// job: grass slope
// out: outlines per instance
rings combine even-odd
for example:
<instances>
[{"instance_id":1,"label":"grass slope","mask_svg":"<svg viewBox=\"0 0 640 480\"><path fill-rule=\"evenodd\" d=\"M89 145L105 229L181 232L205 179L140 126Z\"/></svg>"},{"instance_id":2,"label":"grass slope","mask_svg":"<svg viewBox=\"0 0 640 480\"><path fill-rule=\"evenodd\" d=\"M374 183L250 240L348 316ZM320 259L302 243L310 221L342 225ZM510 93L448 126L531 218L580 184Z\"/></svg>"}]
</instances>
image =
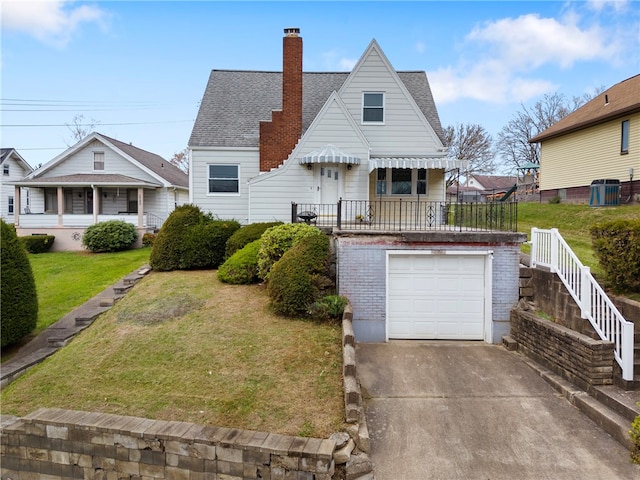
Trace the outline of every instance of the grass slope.
<instances>
[{"instance_id":1,"label":"grass slope","mask_svg":"<svg viewBox=\"0 0 640 480\"><path fill-rule=\"evenodd\" d=\"M54 407L105 412L169 420L176 420L296 435L325 437L342 427L343 412L341 374L341 329L339 325L281 318L269 313L267 296L262 285L238 286L221 284L217 279L216 271L154 272L143 280L124 298L67 346L17 380L3 391L1 396L3 413L22 416L40 407Z\"/></svg>"}]
</instances>

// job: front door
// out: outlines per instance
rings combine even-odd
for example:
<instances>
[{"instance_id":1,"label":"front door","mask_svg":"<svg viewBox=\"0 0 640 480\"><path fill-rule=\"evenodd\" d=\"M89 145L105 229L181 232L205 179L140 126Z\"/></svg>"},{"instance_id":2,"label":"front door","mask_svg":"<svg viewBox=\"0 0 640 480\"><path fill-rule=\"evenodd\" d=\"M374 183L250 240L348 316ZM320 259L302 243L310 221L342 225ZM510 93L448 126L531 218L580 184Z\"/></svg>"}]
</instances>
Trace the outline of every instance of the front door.
<instances>
[{"instance_id":1,"label":"front door","mask_svg":"<svg viewBox=\"0 0 640 480\"><path fill-rule=\"evenodd\" d=\"M320 179L319 177L320 204L337 204L342 190L343 178L343 170L341 165L330 164L326 165L321 165L319 168Z\"/></svg>"}]
</instances>

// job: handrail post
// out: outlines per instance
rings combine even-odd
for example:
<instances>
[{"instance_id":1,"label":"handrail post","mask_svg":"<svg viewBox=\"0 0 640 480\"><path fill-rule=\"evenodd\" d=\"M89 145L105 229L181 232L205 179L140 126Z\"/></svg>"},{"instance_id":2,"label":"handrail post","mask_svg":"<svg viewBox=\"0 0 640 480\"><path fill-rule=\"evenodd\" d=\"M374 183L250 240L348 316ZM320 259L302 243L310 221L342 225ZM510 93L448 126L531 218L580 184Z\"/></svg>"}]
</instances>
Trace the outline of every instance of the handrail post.
<instances>
[{"instance_id":1,"label":"handrail post","mask_svg":"<svg viewBox=\"0 0 640 480\"><path fill-rule=\"evenodd\" d=\"M535 226L531 230L531 238L530 261L530 267L535 268L537 264L537 259L539 255L537 249L538 251L539 245L538 234L538 230Z\"/></svg>"},{"instance_id":2,"label":"handrail post","mask_svg":"<svg viewBox=\"0 0 640 480\"><path fill-rule=\"evenodd\" d=\"M341 197L338 201L337 206L337 229L341 230L341 221L342 203L342 199Z\"/></svg>"},{"instance_id":3,"label":"handrail post","mask_svg":"<svg viewBox=\"0 0 640 480\"><path fill-rule=\"evenodd\" d=\"M580 271L580 300L581 318L588 319L591 315L591 294L590 267L586 266L581 266Z\"/></svg>"},{"instance_id":4,"label":"handrail post","mask_svg":"<svg viewBox=\"0 0 640 480\"><path fill-rule=\"evenodd\" d=\"M551 273L556 273L558 270L558 249L559 251L558 245L560 241L559 238L559 233L557 228L551 228L552 236L550 246L551 250L550 255L551 253L550 260L550 269Z\"/></svg>"},{"instance_id":5,"label":"handrail post","mask_svg":"<svg viewBox=\"0 0 640 480\"><path fill-rule=\"evenodd\" d=\"M297 203L293 202L291 204L291 223L296 223L297 211Z\"/></svg>"},{"instance_id":6,"label":"handrail post","mask_svg":"<svg viewBox=\"0 0 640 480\"><path fill-rule=\"evenodd\" d=\"M634 324L631 322L626 322L621 325L622 329L622 349L621 354L622 366L622 376L625 381L634 381Z\"/></svg>"}]
</instances>

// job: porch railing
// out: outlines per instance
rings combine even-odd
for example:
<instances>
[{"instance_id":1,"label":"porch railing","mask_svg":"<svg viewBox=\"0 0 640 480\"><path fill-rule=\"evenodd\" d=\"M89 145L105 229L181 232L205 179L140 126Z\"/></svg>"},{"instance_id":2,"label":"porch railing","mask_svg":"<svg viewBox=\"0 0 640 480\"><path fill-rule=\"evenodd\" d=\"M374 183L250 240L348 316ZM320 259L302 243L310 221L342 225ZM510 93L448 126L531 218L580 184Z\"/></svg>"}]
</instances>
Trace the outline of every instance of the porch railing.
<instances>
[{"instance_id":1,"label":"porch railing","mask_svg":"<svg viewBox=\"0 0 640 480\"><path fill-rule=\"evenodd\" d=\"M517 202L462 203L417 201L400 199L393 201L340 200L337 204L314 204L292 203L291 214L291 222L307 222L318 226L352 230L410 231L433 230L472 231L517 231Z\"/></svg>"},{"instance_id":2,"label":"porch railing","mask_svg":"<svg viewBox=\"0 0 640 480\"><path fill-rule=\"evenodd\" d=\"M545 230L533 228L531 234L531 267L538 265L548 267L552 273L556 273L580 308L582 318L588 319L600 338L614 343L614 356L622 371L622 376L624 380L632 381L634 377L634 324L625 319L593 277L588 266L582 264L561 236L557 229Z\"/></svg>"}]
</instances>

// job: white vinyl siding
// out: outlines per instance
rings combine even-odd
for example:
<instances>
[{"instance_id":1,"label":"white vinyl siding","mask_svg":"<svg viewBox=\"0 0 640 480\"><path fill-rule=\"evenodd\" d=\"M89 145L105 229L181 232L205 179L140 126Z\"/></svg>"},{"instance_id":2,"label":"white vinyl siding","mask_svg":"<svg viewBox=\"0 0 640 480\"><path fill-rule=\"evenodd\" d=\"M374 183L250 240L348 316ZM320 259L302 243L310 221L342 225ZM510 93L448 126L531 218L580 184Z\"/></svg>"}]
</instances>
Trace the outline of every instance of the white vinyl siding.
<instances>
[{"instance_id":1,"label":"white vinyl siding","mask_svg":"<svg viewBox=\"0 0 640 480\"><path fill-rule=\"evenodd\" d=\"M190 178L190 202L196 204L205 212L211 212L218 217L225 219L235 219L242 223L247 223L249 215L248 208L249 189L247 183L248 179L259 175L259 157L258 148L253 149L229 150L214 149L208 150L201 150L195 149L191 151L192 167ZM208 183L208 168L212 164L219 165L226 164L239 166L239 178L244 179L239 182L239 193L231 195L210 195Z\"/></svg>"},{"instance_id":2,"label":"white vinyl siding","mask_svg":"<svg viewBox=\"0 0 640 480\"><path fill-rule=\"evenodd\" d=\"M622 181L629 181L629 168L633 168L636 173L640 171L640 113L629 117L630 124L629 141L629 155L621 155L621 120L617 119L612 121L548 140L541 143L540 189L545 190L566 188L590 185L593 180L600 179L618 179Z\"/></svg>"},{"instance_id":3,"label":"white vinyl siding","mask_svg":"<svg viewBox=\"0 0 640 480\"><path fill-rule=\"evenodd\" d=\"M372 149L371 156L399 155L413 155L434 154L440 146L440 142L430 128L425 126L418 113L397 82L395 77L374 48L344 90L339 93L356 123L360 126ZM361 122L362 112L362 100L364 92L384 92L384 129L375 123L370 124Z\"/></svg>"},{"instance_id":4,"label":"white vinyl siding","mask_svg":"<svg viewBox=\"0 0 640 480\"><path fill-rule=\"evenodd\" d=\"M0 198L4 199L0 204L0 217L9 223L14 223L15 208L17 207L15 195L15 186L6 183L21 180L30 172L24 167L22 162L16 160L13 156L8 156L2 164L3 173L0 177ZM26 205L26 196L28 189L24 188L20 188L20 203L21 213ZM14 212L10 213L8 206L8 196L13 197Z\"/></svg>"},{"instance_id":5,"label":"white vinyl siding","mask_svg":"<svg viewBox=\"0 0 640 480\"><path fill-rule=\"evenodd\" d=\"M159 180L125 158L124 158L99 141L94 141L44 173L41 178L66 175L83 174L95 174L94 165L94 153L99 149L104 149L104 169L99 173L112 174L118 174L123 175L153 183L158 184Z\"/></svg>"}]
</instances>

